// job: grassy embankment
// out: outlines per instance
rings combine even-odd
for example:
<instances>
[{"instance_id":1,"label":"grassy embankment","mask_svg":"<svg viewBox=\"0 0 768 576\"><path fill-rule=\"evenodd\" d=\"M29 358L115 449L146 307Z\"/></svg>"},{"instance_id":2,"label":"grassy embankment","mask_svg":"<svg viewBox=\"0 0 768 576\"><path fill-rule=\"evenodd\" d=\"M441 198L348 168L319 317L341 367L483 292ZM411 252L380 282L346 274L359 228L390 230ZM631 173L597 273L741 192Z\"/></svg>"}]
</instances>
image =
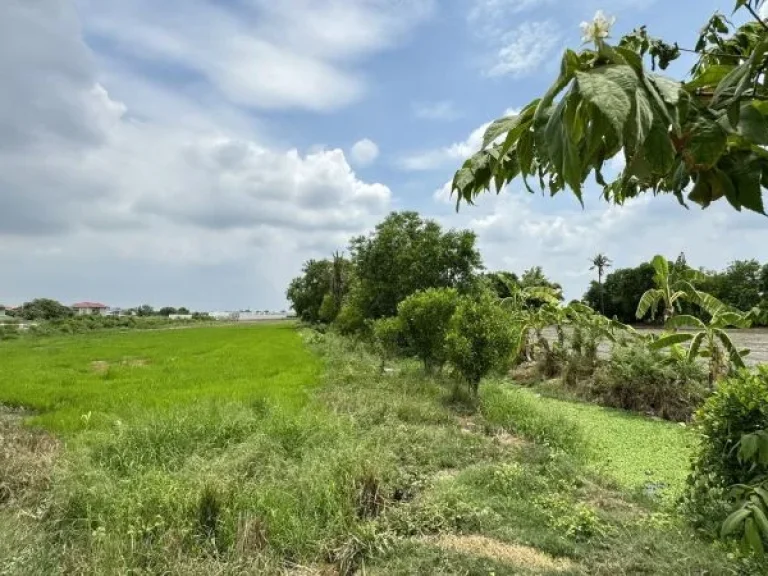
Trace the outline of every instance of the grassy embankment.
<instances>
[{"instance_id":1,"label":"grassy embankment","mask_svg":"<svg viewBox=\"0 0 768 576\"><path fill-rule=\"evenodd\" d=\"M0 402L33 407L41 412L27 421L56 434L20 426L18 415L0 414L0 574L99 573L245 574L250 573L330 574L365 569L365 574L497 574L747 573L750 568L727 558L725 551L700 539L673 514L668 501L642 494L649 482L669 484L676 491L686 468L687 430L585 405L549 400L503 382L483 384L480 411L472 416L450 402L450 387L439 379L426 378L414 363L398 363L394 373L379 373L377 360L349 342L304 332L306 347L292 328L274 325L42 340L3 347L4 367L0 381Z\"/></svg>"}]
</instances>

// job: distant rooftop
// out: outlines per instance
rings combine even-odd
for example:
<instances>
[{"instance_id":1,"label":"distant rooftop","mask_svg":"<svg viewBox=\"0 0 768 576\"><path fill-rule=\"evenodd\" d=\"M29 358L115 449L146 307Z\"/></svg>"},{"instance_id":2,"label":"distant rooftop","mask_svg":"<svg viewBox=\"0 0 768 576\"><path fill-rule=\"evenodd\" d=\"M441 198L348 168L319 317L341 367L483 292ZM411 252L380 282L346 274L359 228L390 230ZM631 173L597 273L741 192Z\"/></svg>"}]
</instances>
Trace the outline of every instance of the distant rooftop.
<instances>
[{"instance_id":1,"label":"distant rooftop","mask_svg":"<svg viewBox=\"0 0 768 576\"><path fill-rule=\"evenodd\" d=\"M101 303L95 302L81 302L72 305L72 308L77 309L83 309L87 308L92 309L105 309L110 308L106 305Z\"/></svg>"}]
</instances>

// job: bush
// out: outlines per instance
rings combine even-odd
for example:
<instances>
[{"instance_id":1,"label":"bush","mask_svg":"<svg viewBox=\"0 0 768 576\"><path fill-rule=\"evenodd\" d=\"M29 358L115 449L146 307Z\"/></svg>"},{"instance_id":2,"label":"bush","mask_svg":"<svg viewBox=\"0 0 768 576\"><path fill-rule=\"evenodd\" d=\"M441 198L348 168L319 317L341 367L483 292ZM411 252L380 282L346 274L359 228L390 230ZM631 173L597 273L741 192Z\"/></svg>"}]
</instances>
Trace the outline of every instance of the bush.
<instances>
[{"instance_id":1,"label":"bush","mask_svg":"<svg viewBox=\"0 0 768 576\"><path fill-rule=\"evenodd\" d=\"M366 322L361 309L354 298L350 298L342 306L334 321L333 325L340 334L345 335L361 334L366 330Z\"/></svg>"},{"instance_id":2,"label":"bush","mask_svg":"<svg viewBox=\"0 0 768 576\"><path fill-rule=\"evenodd\" d=\"M642 343L628 346L616 346L609 361L598 368L589 386L588 394L602 404L623 409L647 413L674 421L687 421L706 396L707 386L706 371L702 366L683 357L670 356L660 351L651 350Z\"/></svg>"},{"instance_id":3,"label":"bush","mask_svg":"<svg viewBox=\"0 0 768 576\"><path fill-rule=\"evenodd\" d=\"M765 428L768 421L768 367L762 365L755 371L743 370L732 377L720 382L715 391L696 414L695 420L702 440L693 461L686 497L686 505L695 523L715 532L730 508L727 491L733 485L747 483L760 474L768 474L768 466L740 460L737 446L744 435L755 433Z\"/></svg>"},{"instance_id":4,"label":"bush","mask_svg":"<svg viewBox=\"0 0 768 576\"><path fill-rule=\"evenodd\" d=\"M450 323L450 330L446 339L448 359L468 384L473 394L477 394L480 380L494 369L502 367L511 360L517 336L511 317L486 294L476 299L462 298Z\"/></svg>"},{"instance_id":5,"label":"bush","mask_svg":"<svg viewBox=\"0 0 768 576\"><path fill-rule=\"evenodd\" d=\"M414 293L398 304L398 314L404 337L410 351L421 359L427 372L442 367L446 360L446 338L453 314L456 310L458 299L458 295L455 289L441 288L421 291Z\"/></svg>"},{"instance_id":6,"label":"bush","mask_svg":"<svg viewBox=\"0 0 768 576\"><path fill-rule=\"evenodd\" d=\"M372 331L374 343L382 359L381 367L383 368L386 361L396 356L403 349L403 334L402 325L400 319L396 317L384 318L375 321L372 325Z\"/></svg>"},{"instance_id":7,"label":"bush","mask_svg":"<svg viewBox=\"0 0 768 576\"><path fill-rule=\"evenodd\" d=\"M329 323L334 321L339 312L339 310L335 299L332 294L328 293L323 298L318 314L320 322Z\"/></svg>"}]
</instances>

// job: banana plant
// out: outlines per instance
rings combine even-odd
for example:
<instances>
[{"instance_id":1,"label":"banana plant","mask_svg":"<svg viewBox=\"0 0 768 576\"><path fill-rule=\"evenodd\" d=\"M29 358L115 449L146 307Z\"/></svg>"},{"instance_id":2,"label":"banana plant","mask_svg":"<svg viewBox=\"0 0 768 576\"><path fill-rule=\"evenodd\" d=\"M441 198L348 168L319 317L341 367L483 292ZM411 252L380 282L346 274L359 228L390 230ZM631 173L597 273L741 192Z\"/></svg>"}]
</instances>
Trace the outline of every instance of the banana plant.
<instances>
[{"instance_id":1,"label":"banana plant","mask_svg":"<svg viewBox=\"0 0 768 576\"><path fill-rule=\"evenodd\" d=\"M663 303L663 319L665 323L679 311L683 300L691 300L698 304L702 300L701 295L690 282L701 278L704 274L691 269L680 271L675 274L671 272L668 260L663 255L657 255L650 261L655 271L653 280L656 287L646 291L640 299L636 313L637 320L642 320L650 311L650 319L653 320L660 303Z\"/></svg>"},{"instance_id":2,"label":"banana plant","mask_svg":"<svg viewBox=\"0 0 768 576\"><path fill-rule=\"evenodd\" d=\"M637 333L630 327L615 319L609 319L601 314L596 313L591 307L579 302L572 302L566 309L566 313L574 327L574 331L585 332L587 336L583 343L583 354L593 365L597 360L597 353L599 342L604 340L615 344L618 335L623 334L633 335Z\"/></svg>"},{"instance_id":3,"label":"banana plant","mask_svg":"<svg viewBox=\"0 0 768 576\"><path fill-rule=\"evenodd\" d=\"M709 383L712 388L718 378L732 368L745 368L744 357L750 353L748 349L738 350L725 329L729 327L740 328L749 328L752 322L745 314L729 309L723 304L722 309L712 317L708 325L698 318L690 315L678 315L667 320L665 327L669 330L692 329L692 332L687 332L666 334L649 344L652 349L668 348L685 343L690 343L687 354L688 361L694 361L699 358L706 358L709 363Z\"/></svg>"}]
</instances>

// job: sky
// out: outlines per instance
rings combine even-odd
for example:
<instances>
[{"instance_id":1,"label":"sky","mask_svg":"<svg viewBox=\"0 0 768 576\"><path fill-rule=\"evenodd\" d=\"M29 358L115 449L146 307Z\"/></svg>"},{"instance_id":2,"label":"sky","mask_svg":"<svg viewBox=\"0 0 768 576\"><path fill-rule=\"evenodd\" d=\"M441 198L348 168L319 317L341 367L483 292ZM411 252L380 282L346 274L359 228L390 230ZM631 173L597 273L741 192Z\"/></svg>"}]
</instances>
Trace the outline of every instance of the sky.
<instances>
[{"instance_id":1,"label":"sky","mask_svg":"<svg viewBox=\"0 0 768 576\"><path fill-rule=\"evenodd\" d=\"M35 297L52 297L67 303L94 299L113 306L182 305L201 310L285 308L285 288L305 260L345 249L349 238L369 231L392 210L416 210L446 227L474 229L487 268L520 271L537 264L563 286L567 298L580 298L593 276L588 259L602 251L619 267L636 265L660 252L672 258L684 250L690 264L720 269L733 259L755 258L768 262L768 219L734 211L723 202L706 210L681 208L673 197L644 197L618 208L601 201L597 187L588 188L584 210L570 193L552 198L530 194L514 182L501 195L487 194L457 213L447 184L463 160L479 148L485 124L541 95L555 78L563 49L581 45L579 24L600 9L615 17L614 37L645 23L651 33L692 48L697 32L715 9L731 13L732 0L280 0L2 0L0 10L0 304L13 305ZM691 62L683 58L668 73L682 78Z\"/></svg>"}]
</instances>

